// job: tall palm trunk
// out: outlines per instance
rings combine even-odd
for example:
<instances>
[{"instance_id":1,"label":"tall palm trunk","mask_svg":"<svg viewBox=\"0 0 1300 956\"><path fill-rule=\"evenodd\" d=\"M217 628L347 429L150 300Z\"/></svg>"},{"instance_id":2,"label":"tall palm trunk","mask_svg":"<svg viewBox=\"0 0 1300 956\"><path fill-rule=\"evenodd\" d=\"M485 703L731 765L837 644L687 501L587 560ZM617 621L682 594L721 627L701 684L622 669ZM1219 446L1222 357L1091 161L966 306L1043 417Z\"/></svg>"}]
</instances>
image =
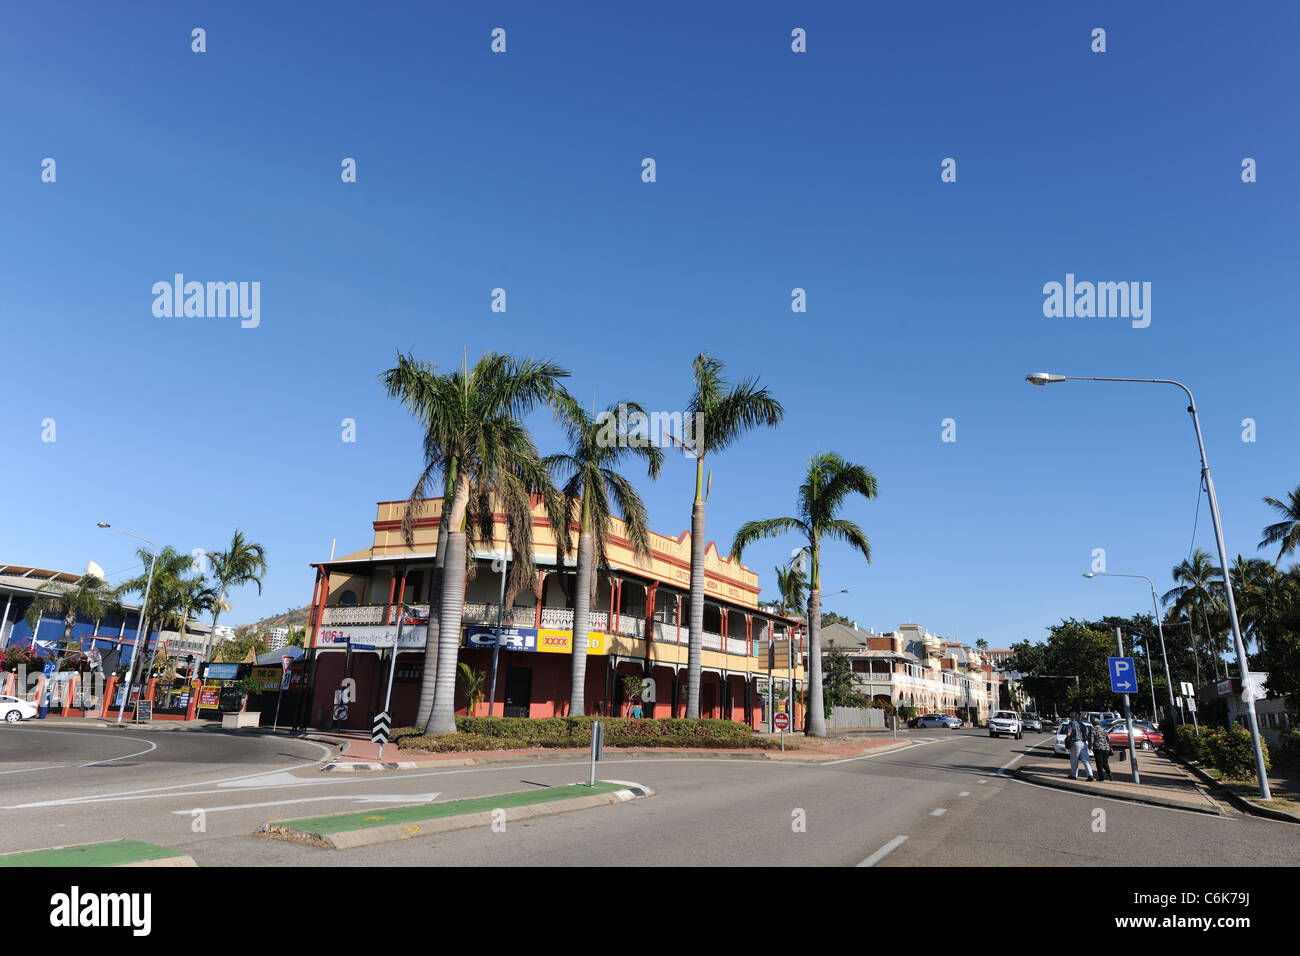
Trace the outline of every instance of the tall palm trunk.
<instances>
[{"instance_id":1,"label":"tall palm trunk","mask_svg":"<svg viewBox=\"0 0 1300 956\"><path fill-rule=\"evenodd\" d=\"M686 715L687 719L698 719L700 715L700 697L702 670L702 646L705 588L705 506L702 490L703 459L697 459L697 483L696 496L693 507L691 528L692 542L690 577L690 597L687 704Z\"/></svg>"},{"instance_id":2,"label":"tall palm trunk","mask_svg":"<svg viewBox=\"0 0 1300 956\"><path fill-rule=\"evenodd\" d=\"M439 637L442 632L440 620L442 604L442 585L445 578L445 569L448 535L446 516L449 509L449 496L445 495L443 501L443 513L440 518L436 549L436 555L430 590L430 611L428 618L424 665L415 726L428 726L431 716L435 697L436 677L436 662L441 656L438 652L440 645Z\"/></svg>"},{"instance_id":3,"label":"tall palm trunk","mask_svg":"<svg viewBox=\"0 0 1300 956\"><path fill-rule=\"evenodd\" d=\"M589 629L594 536L587 528L587 507L584 502L584 526L579 536L576 586L571 649L571 682L569 716L585 716L585 679L587 660L587 636Z\"/></svg>"},{"instance_id":4,"label":"tall palm trunk","mask_svg":"<svg viewBox=\"0 0 1300 956\"><path fill-rule=\"evenodd\" d=\"M223 584L218 601L218 605L213 613L213 621L211 633L205 641L202 656L196 664L202 664L206 662L212 648L212 643L215 638L217 625L221 611L220 603L224 602L225 588ZM194 670L195 675L198 671L197 665Z\"/></svg>"},{"instance_id":5,"label":"tall palm trunk","mask_svg":"<svg viewBox=\"0 0 1300 956\"><path fill-rule=\"evenodd\" d=\"M808 605L809 631L807 714L807 736L822 737L826 735L825 715L823 702L821 656L821 598L820 587L810 590Z\"/></svg>"},{"instance_id":6,"label":"tall palm trunk","mask_svg":"<svg viewBox=\"0 0 1300 956\"><path fill-rule=\"evenodd\" d=\"M465 591L467 540L464 524L471 489L468 477L462 474L455 477L450 509L445 499L440 524L447 525L446 553L440 592L438 645L433 703L426 733L436 735L456 732L454 705L457 662Z\"/></svg>"},{"instance_id":7,"label":"tall palm trunk","mask_svg":"<svg viewBox=\"0 0 1300 956\"><path fill-rule=\"evenodd\" d=\"M446 544L447 560L444 569L441 591L435 684L431 715L425 732L434 735L456 733L454 705L457 660L461 621L463 612L467 541L465 531L449 531Z\"/></svg>"}]
</instances>

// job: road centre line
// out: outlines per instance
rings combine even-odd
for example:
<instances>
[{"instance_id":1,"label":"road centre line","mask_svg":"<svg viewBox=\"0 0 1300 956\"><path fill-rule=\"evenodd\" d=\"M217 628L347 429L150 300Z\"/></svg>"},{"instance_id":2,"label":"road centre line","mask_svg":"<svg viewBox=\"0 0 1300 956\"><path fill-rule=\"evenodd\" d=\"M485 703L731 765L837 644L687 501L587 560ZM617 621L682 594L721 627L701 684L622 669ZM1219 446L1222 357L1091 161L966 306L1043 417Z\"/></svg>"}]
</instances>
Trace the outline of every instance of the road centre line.
<instances>
[{"instance_id":1,"label":"road centre line","mask_svg":"<svg viewBox=\"0 0 1300 956\"><path fill-rule=\"evenodd\" d=\"M885 844L872 854L857 864L857 867L872 867L900 846L909 838L905 835L901 835L894 838Z\"/></svg>"}]
</instances>

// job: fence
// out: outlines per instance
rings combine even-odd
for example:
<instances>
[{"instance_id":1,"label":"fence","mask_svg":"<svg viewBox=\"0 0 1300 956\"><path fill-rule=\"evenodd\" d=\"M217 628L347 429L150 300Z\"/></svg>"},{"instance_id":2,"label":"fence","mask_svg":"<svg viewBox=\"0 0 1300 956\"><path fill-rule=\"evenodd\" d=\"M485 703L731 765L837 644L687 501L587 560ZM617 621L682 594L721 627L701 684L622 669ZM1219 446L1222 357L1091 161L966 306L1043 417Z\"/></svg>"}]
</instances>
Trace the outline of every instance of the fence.
<instances>
[{"instance_id":1,"label":"fence","mask_svg":"<svg viewBox=\"0 0 1300 956\"><path fill-rule=\"evenodd\" d=\"M858 708L834 706L826 723L828 730L883 730L886 726L886 713L883 709L869 708Z\"/></svg>"}]
</instances>

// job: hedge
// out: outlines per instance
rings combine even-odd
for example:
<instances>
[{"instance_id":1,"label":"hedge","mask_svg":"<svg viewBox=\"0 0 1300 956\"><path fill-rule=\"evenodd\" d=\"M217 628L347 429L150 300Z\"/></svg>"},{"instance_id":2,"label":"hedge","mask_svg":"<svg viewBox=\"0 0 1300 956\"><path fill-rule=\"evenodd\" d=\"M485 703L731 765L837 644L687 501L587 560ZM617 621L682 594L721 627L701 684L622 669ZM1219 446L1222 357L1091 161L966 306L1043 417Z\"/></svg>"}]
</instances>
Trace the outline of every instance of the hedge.
<instances>
[{"instance_id":1,"label":"hedge","mask_svg":"<svg viewBox=\"0 0 1300 956\"><path fill-rule=\"evenodd\" d=\"M695 747L719 749L780 747L778 742L757 736L747 725L725 720L649 719L577 717L536 718L458 717L456 734L427 737L414 728L402 728L413 731L393 738L400 748L429 750L434 752L542 748L587 748L591 745L592 725L598 719L605 724L605 745L612 746L656 747Z\"/></svg>"},{"instance_id":2,"label":"hedge","mask_svg":"<svg viewBox=\"0 0 1300 956\"><path fill-rule=\"evenodd\" d=\"M1252 779L1256 777L1253 747L1250 734L1239 726L1234 725L1226 729L1203 727L1198 737L1193 726L1183 725L1178 727L1173 739L1173 749L1182 758L1214 768L1230 779ZM1270 770L1272 766L1266 741L1261 740L1265 770Z\"/></svg>"}]
</instances>

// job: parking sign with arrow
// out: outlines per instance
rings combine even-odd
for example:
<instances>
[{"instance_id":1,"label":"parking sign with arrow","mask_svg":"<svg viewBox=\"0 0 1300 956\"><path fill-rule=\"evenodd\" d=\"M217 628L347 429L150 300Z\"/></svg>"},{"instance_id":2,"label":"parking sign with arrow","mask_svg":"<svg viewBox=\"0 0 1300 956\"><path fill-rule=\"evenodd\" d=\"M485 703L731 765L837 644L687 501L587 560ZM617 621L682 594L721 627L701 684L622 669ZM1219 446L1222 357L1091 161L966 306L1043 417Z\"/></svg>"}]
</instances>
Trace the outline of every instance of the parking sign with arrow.
<instances>
[{"instance_id":1,"label":"parking sign with arrow","mask_svg":"<svg viewBox=\"0 0 1300 956\"><path fill-rule=\"evenodd\" d=\"M1137 690L1136 672L1133 658L1125 657L1110 657L1108 660L1112 692L1119 694L1135 694Z\"/></svg>"}]
</instances>

